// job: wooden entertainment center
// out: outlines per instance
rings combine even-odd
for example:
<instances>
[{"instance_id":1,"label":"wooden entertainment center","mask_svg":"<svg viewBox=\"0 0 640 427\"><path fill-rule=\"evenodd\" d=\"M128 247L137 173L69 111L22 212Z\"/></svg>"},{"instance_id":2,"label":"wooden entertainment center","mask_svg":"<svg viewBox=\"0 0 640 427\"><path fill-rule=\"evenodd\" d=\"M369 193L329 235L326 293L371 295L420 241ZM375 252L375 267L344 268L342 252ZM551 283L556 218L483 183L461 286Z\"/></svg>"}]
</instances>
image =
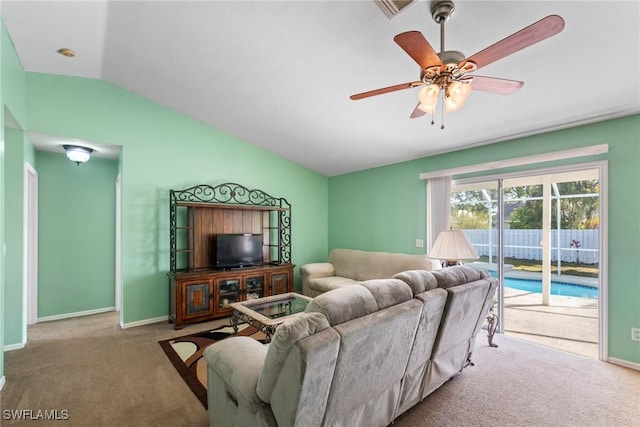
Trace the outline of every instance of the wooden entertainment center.
<instances>
[{"instance_id":1,"label":"wooden entertainment center","mask_svg":"<svg viewBox=\"0 0 640 427\"><path fill-rule=\"evenodd\" d=\"M199 322L232 315L231 303L249 299L293 292L293 265L291 261L291 205L283 198L275 198L260 190L252 189L233 183L226 183L215 186L199 185L183 190L170 190L170 263L169 282L170 294L169 321L174 323L174 329L181 329L185 323ZM262 255L263 265L234 268L216 269L215 236L222 233L261 234L263 239Z\"/></svg>"}]
</instances>

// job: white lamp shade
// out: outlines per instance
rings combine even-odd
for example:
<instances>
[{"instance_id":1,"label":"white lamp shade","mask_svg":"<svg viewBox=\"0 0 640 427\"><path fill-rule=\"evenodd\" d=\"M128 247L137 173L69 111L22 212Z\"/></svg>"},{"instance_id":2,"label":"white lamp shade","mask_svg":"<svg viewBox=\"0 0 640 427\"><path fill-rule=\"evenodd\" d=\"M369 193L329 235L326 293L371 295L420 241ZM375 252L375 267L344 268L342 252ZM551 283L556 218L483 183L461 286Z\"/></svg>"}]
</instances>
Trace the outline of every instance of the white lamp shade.
<instances>
[{"instance_id":1,"label":"white lamp shade","mask_svg":"<svg viewBox=\"0 0 640 427\"><path fill-rule=\"evenodd\" d=\"M429 257L453 262L465 259L478 259L479 257L477 252L462 230L446 230L441 232L440 232L429 254Z\"/></svg>"}]
</instances>

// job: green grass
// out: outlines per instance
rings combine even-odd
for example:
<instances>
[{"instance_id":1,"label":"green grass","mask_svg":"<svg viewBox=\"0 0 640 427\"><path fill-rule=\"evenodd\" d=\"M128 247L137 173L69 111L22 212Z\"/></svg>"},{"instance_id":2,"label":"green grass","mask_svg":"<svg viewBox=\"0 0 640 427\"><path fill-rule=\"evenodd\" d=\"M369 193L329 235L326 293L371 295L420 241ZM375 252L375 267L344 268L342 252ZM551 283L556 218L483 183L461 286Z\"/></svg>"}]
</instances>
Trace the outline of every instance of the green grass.
<instances>
[{"instance_id":1,"label":"green grass","mask_svg":"<svg viewBox=\"0 0 640 427\"><path fill-rule=\"evenodd\" d=\"M580 264L563 262L561 265L561 270L562 274L576 276L597 278L599 273L599 269L597 265L588 264ZM542 272L542 265L541 261L510 258L505 258L505 264L513 265L514 270L533 272ZM551 269L552 274L557 274L557 262L552 262ZM489 260L487 256L482 256L477 260L481 262L488 262ZM491 261L496 262L495 258Z\"/></svg>"}]
</instances>

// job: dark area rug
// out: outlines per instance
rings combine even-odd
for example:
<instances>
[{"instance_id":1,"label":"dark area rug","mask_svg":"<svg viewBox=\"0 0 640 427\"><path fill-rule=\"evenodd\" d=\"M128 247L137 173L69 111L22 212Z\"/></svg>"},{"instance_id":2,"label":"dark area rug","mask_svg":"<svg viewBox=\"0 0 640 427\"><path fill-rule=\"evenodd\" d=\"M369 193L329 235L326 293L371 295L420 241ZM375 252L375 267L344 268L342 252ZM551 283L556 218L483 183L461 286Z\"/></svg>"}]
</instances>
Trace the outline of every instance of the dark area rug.
<instances>
[{"instance_id":1,"label":"dark area rug","mask_svg":"<svg viewBox=\"0 0 640 427\"><path fill-rule=\"evenodd\" d=\"M204 350L209 346L226 338L234 336L232 327L228 326L223 326L218 328L158 342L171 362L181 376L205 408L207 408L207 366L203 354ZM246 324L241 324L239 328L238 336L248 336L263 342L264 334L260 332L256 329Z\"/></svg>"}]
</instances>

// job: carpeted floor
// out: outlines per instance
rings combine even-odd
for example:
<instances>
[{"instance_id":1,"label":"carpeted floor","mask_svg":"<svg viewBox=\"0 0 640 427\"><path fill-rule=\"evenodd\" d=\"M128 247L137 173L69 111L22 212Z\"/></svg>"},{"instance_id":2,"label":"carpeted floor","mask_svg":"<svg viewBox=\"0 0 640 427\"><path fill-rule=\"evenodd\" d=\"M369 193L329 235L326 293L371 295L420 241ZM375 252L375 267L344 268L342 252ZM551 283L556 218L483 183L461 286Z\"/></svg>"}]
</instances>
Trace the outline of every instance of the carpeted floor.
<instances>
[{"instance_id":1,"label":"carpeted floor","mask_svg":"<svg viewBox=\"0 0 640 427\"><path fill-rule=\"evenodd\" d=\"M24 349L5 352L5 369L6 383L0 394L1 425L39 426L52 423L40 420L17 421L5 418L6 411L68 410L69 420L55 423L67 426L175 426L204 427L209 425L207 412L164 354L157 342L223 325L228 319L189 326L176 332L169 323L160 323L121 330L115 312L98 315L38 324L28 328L29 343ZM640 426L640 372L534 344L512 337L500 335L495 338L499 348L489 348L481 331L473 356L474 366L466 369L395 421L394 427L455 426L630 426Z\"/></svg>"}]
</instances>

